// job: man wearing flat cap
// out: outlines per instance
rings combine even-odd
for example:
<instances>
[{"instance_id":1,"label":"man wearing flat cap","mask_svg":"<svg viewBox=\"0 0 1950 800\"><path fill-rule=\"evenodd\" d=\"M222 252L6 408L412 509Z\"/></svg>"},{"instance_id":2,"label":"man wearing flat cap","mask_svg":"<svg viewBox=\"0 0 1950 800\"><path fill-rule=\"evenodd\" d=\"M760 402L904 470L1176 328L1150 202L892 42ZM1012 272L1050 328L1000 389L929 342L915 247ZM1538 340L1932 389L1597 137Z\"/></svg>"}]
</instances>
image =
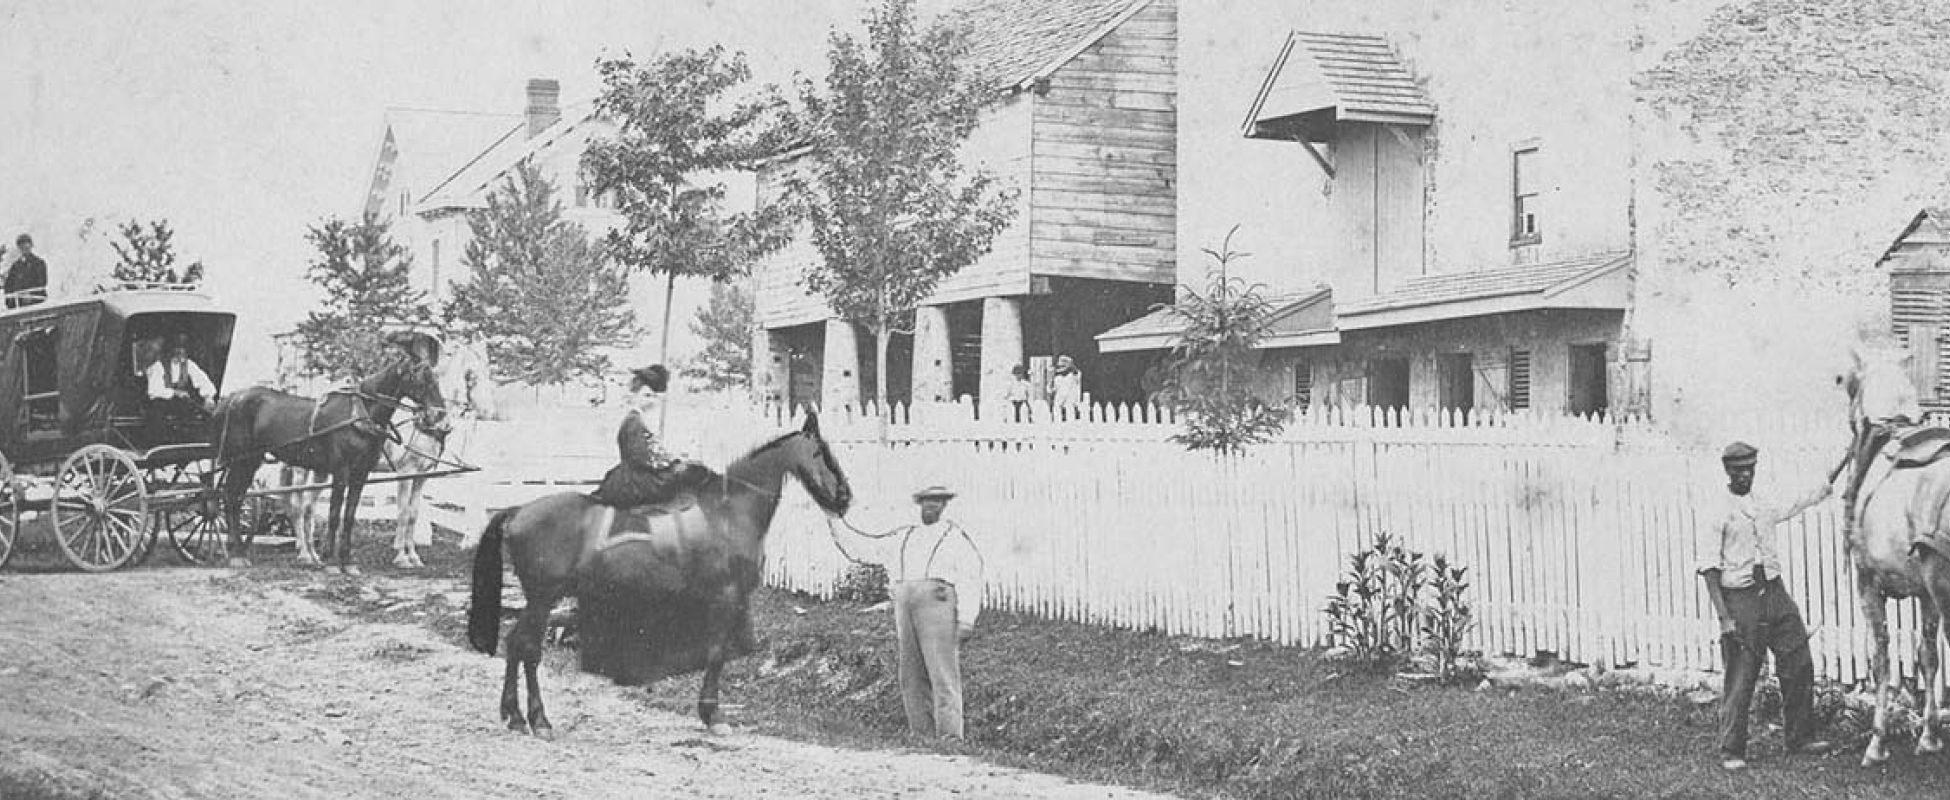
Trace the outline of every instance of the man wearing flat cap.
<instances>
[{"instance_id":1,"label":"man wearing flat cap","mask_svg":"<svg viewBox=\"0 0 1950 800\"><path fill-rule=\"evenodd\" d=\"M1799 609L1783 583L1776 527L1832 495L1832 487L1825 482L1787 504L1771 503L1752 494L1759 452L1745 442L1734 442L1721 453L1728 491L1721 504L1704 512L1699 549L1699 570L1720 623L1720 640L1724 666L1720 740L1722 766L1732 771L1747 767L1749 708L1767 652L1773 653L1783 699L1786 749L1791 754L1822 755L1831 749L1829 743L1815 739L1813 715L1813 666L1807 643L1809 636Z\"/></svg>"},{"instance_id":2,"label":"man wearing flat cap","mask_svg":"<svg viewBox=\"0 0 1950 800\"><path fill-rule=\"evenodd\" d=\"M961 739L964 733L959 643L973 633L981 602L983 561L970 536L957 524L941 517L947 503L955 494L942 485L930 485L912 496L919 507L920 523L873 534L835 529L835 543L851 561L880 564L887 570L897 638L898 672L904 708L911 733Z\"/></svg>"},{"instance_id":3,"label":"man wearing flat cap","mask_svg":"<svg viewBox=\"0 0 1950 800\"><path fill-rule=\"evenodd\" d=\"M668 372L661 364L634 370L627 401L630 407L618 429L619 464L611 469L590 497L597 502L624 509L660 502L692 486L711 473L700 465L677 458L667 452L654 432L649 420L662 400L668 381Z\"/></svg>"}]
</instances>

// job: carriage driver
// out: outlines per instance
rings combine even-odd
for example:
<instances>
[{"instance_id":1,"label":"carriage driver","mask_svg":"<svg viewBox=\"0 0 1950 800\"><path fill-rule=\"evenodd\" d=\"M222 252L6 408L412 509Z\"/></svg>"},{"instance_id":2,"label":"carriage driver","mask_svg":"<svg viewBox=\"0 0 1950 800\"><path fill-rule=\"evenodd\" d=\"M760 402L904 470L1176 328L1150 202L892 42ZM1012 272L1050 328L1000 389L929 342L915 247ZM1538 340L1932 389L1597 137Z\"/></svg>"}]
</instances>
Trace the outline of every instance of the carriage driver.
<instances>
[{"instance_id":1,"label":"carriage driver","mask_svg":"<svg viewBox=\"0 0 1950 800\"><path fill-rule=\"evenodd\" d=\"M665 451L647 418L657 409L668 383L668 371L660 364L634 370L627 401L631 407L618 429L617 438L620 463L607 472L599 487L589 496L596 502L623 509L652 504L665 500L709 477L711 473L700 464L676 458Z\"/></svg>"},{"instance_id":2,"label":"carriage driver","mask_svg":"<svg viewBox=\"0 0 1950 800\"><path fill-rule=\"evenodd\" d=\"M180 417L191 417L208 413L215 399L216 389L206 373L187 355L187 336L176 334L169 338L164 357L149 366L145 372L147 395L151 412Z\"/></svg>"}]
</instances>

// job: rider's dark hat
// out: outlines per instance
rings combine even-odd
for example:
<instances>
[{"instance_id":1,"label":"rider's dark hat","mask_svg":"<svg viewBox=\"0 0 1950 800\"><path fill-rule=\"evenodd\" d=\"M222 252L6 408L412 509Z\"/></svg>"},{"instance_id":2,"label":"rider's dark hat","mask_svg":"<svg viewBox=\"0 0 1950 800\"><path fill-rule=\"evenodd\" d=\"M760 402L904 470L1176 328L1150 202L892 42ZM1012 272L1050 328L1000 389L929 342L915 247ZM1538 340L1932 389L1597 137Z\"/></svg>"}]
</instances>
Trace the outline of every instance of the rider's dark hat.
<instances>
[{"instance_id":1,"label":"rider's dark hat","mask_svg":"<svg viewBox=\"0 0 1950 800\"><path fill-rule=\"evenodd\" d=\"M1722 455L1723 464L1727 466L1754 466L1757 462L1758 450L1745 442L1736 441L1725 448Z\"/></svg>"},{"instance_id":2,"label":"rider's dark hat","mask_svg":"<svg viewBox=\"0 0 1950 800\"><path fill-rule=\"evenodd\" d=\"M638 387L648 387L653 391L661 393L666 391L668 382L668 370L660 364L654 364L649 366L636 369L631 372L633 376L631 385L632 391Z\"/></svg>"}]
</instances>

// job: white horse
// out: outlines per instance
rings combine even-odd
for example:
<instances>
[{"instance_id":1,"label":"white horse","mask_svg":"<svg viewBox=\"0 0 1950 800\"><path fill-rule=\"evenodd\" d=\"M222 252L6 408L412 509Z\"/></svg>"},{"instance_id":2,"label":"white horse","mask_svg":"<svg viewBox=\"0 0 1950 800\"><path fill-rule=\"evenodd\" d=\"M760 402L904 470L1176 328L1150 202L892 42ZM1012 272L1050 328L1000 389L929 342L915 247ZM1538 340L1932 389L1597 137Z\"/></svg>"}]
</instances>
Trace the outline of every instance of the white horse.
<instances>
[{"instance_id":1,"label":"white horse","mask_svg":"<svg viewBox=\"0 0 1950 800\"><path fill-rule=\"evenodd\" d=\"M1877 688L1871 738L1861 763L1867 767L1888 759L1889 705L1895 687L1888 657L1889 639L1885 606L1888 599L1918 601L1920 627L1916 650L1922 711L1915 747L1917 755L1941 751L1945 747L1937 730L1943 698L1938 650L1941 621L1950 609L1950 461L1937 461L1921 467L1898 468L1885 449L1875 460L1856 503L1860 508L1847 533L1847 550L1855 572L1855 592L1872 637L1871 672ZM1914 406L1915 390L1897 354L1858 348L1853 369L1846 379L1855 424L1864 425L1866 419L1885 418L1906 406Z\"/></svg>"},{"instance_id":2,"label":"white horse","mask_svg":"<svg viewBox=\"0 0 1950 800\"><path fill-rule=\"evenodd\" d=\"M464 452L480 415L492 413L486 356L477 348L456 348L443 360L437 374L453 420L453 430L442 440L413 425L401 425L400 438L387 443L376 469L380 472L407 475L449 469ZM391 565L402 570L425 567L416 547L431 541L431 531L425 517L425 488L430 476L395 480L397 514L393 545L396 553ZM297 545L297 562L303 565L320 564L312 534L317 521L316 506L325 488L275 495L290 522ZM286 468L284 485L325 483L324 475Z\"/></svg>"}]
</instances>

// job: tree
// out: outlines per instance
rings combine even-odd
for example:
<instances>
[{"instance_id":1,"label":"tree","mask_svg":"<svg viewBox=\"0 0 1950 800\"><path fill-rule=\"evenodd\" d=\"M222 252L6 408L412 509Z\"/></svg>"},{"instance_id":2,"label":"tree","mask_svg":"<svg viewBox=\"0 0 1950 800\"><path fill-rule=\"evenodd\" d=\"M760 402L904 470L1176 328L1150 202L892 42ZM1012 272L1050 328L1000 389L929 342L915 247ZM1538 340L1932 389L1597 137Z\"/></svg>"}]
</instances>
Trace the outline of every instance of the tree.
<instances>
[{"instance_id":1,"label":"tree","mask_svg":"<svg viewBox=\"0 0 1950 800\"><path fill-rule=\"evenodd\" d=\"M154 284L196 284L202 281L205 265L200 261L192 262L179 273L176 266L177 256L173 247L174 232L166 220L154 220L146 227L132 219L118 229L124 242L110 242L119 259L111 275L118 282Z\"/></svg>"},{"instance_id":2,"label":"tree","mask_svg":"<svg viewBox=\"0 0 1950 800\"><path fill-rule=\"evenodd\" d=\"M634 316L628 309L628 276L578 225L565 221L553 187L535 166L525 161L516 166L515 174L487 196L488 207L467 213L472 236L461 258L469 279L457 286L442 314L460 330L484 339L495 373L534 384L558 385L583 376L600 376L611 364L603 349L626 345L637 330Z\"/></svg>"},{"instance_id":3,"label":"tree","mask_svg":"<svg viewBox=\"0 0 1950 800\"><path fill-rule=\"evenodd\" d=\"M1184 330L1163 364L1163 387L1158 399L1185 416L1185 430L1171 438L1193 450L1209 450L1238 455L1249 446L1267 441L1284 427L1289 415L1285 409L1268 405L1251 390L1257 357L1255 348L1263 334L1272 309L1255 287L1227 274L1230 262L1249 255L1231 250L1230 243L1236 227L1227 236L1219 251L1203 250L1218 262L1204 295L1184 286L1177 302L1166 307L1184 323Z\"/></svg>"},{"instance_id":4,"label":"tree","mask_svg":"<svg viewBox=\"0 0 1950 800\"><path fill-rule=\"evenodd\" d=\"M1017 192L987 171L966 172L956 153L975 127L990 97L988 86L962 68L968 40L963 32L941 24L916 32L912 0L885 0L866 20L869 41L864 44L840 32L831 36L830 67L823 90L803 81L800 90L811 147L804 172L789 181L790 190L811 229L811 240L822 257L806 275L806 286L822 294L839 317L864 326L875 336L876 375L873 396L885 408L888 338L943 279L978 260L1013 218Z\"/></svg>"},{"instance_id":5,"label":"tree","mask_svg":"<svg viewBox=\"0 0 1950 800\"><path fill-rule=\"evenodd\" d=\"M701 338L706 345L682 371L685 375L703 380L712 389L722 389L747 383L752 375L751 351L754 319L754 302L751 295L735 284L713 283L708 305L699 311L689 325L691 332Z\"/></svg>"},{"instance_id":6,"label":"tree","mask_svg":"<svg viewBox=\"0 0 1950 800\"><path fill-rule=\"evenodd\" d=\"M642 65L627 57L597 62L604 87L596 102L597 113L617 124L615 135L590 143L581 162L595 192L612 192L626 224L603 240L609 254L631 271L645 271L666 277L665 305L659 345L660 360L668 360L671 297L677 277L703 277L722 282L747 272L756 260L789 242L790 219L784 208L768 207L749 214L729 213L725 207L726 185L711 176L737 168L778 148L769 135L780 129L765 123L780 103L769 89L738 99L732 94L751 77L743 54L728 55L722 47L662 54Z\"/></svg>"},{"instance_id":7,"label":"tree","mask_svg":"<svg viewBox=\"0 0 1950 800\"><path fill-rule=\"evenodd\" d=\"M426 324L432 321L424 303L424 293L410 287L411 256L404 247L392 242L386 225L369 216L354 224L333 217L309 228L307 238L317 251L306 276L326 294L322 309L311 311L295 330L308 374L348 381L356 380L381 370L391 355L382 338L391 328Z\"/></svg>"}]
</instances>

